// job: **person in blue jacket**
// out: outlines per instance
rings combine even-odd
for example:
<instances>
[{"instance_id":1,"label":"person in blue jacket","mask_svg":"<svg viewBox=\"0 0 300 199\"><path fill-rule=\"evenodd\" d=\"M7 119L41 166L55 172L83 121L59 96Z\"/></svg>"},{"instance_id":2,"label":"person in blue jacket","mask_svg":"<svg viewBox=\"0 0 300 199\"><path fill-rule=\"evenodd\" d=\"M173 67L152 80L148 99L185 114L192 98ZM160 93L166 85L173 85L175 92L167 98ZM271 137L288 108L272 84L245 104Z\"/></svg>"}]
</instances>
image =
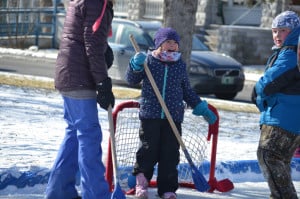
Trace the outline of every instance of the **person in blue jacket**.
<instances>
[{"instance_id":1,"label":"person in blue jacket","mask_svg":"<svg viewBox=\"0 0 300 199\"><path fill-rule=\"evenodd\" d=\"M274 43L275 44L272 49L274 52L268 60L264 74L255 85L256 99L256 104L261 114L260 119L261 134L257 151L258 161L263 174L269 186L271 199L298 199L297 194L292 181L290 165L293 155L297 147L300 146L300 74L297 65L297 46L300 29L300 21L298 16L295 12L289 11L285 11L275 17L272 23L272 32Z\"/></svg>"},{"instance_id":2,"label":"person in blue jacket","mask_svg":"<svg viewBox=\"0 0 300 199\"><path fill-rule=\"evenodd\" d=\"M140 102L140 111L139 116L141 121L141 125L139 133L141 146L136 153L136 162L133 173L136 177L136 197L143 199L148 198L147 187L153 175L154 167L158 162L158 173L157 177L158 195L163 198L168 199L176 199L175 193L178 188L178 175L177 166L179 162L179 144L176 138L154 91L144 70L143 64L145 60L153 76L154 80L179 131L181 134L181 124L183 120L185 106L184 101L194 109L192 114L201 115L207 120L209 124L213 124L217 119L215 114L209 109L206 101L200 99L191 87L189 81L186 69L186 64L181 58L181 54L179 51L179 36L173 28L160 28L154 36L155 50L147 52L149 54L139 53L135 54L131 59L126 74L126 79L130 85L134 85L142 82L142 92Z\"/></svg>"}]
</instances>

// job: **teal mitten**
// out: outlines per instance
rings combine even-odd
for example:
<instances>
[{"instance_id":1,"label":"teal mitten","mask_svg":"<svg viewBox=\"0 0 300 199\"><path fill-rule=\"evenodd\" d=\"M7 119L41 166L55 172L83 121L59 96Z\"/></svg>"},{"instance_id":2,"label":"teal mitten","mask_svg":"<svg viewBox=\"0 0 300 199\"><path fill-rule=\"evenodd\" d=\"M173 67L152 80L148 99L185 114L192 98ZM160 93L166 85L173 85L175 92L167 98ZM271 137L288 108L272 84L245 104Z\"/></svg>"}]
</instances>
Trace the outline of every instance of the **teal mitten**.
<instances>
[{"instance_id":1,"label":"teal mitten","mask_svg":"<svg viewBox=\"0 0 300 199\"><path fill-rule=\"evenodd\" d=\"M146 59L146 55L145 53L139 52L140 53L136 53L130 60L130 64L133 70L136 71L142 71L144 68L144 63Z\"/></svg>"},{"instance_id":2,"label":"teal mitten","mask_svg":"<svg viewBox=\"0 0 300 199\"><path fill-rule=\"evenodd\" d=\"M204 100L198 104L194 109L192 113L195 115L200 116L200 115L203 116L206 121L210 124L214 124L216 122L217 118L217 117L208 107L208 103Z\"/></svg>"}]
</instances>

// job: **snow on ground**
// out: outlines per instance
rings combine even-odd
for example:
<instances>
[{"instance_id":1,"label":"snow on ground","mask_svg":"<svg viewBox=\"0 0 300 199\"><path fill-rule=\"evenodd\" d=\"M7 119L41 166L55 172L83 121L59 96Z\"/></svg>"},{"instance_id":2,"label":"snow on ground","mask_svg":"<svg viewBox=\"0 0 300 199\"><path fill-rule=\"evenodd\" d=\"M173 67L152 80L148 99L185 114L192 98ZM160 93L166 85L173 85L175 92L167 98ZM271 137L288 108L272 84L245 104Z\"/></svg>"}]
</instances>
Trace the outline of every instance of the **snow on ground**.
<instances>
[{"instance_id":1,"label":"snow on ground","mask_svg":"<svg viewBox=\"0 0 300 199\"><path fill-rule=\"evenodd\" d=\"M48 172L53 162L64 133L65 124L62 118L63 114L62 100L60 96L57 92L47 90L24 88L1 85L0 90L0 170L1 178L5 177L3 173L11 174L29 171ZM256 149L259 135L258 122L259 115L254 113L228 112L219 110L220 120L219 139L218 146L217 161L256 160ZM178 192L178 198L229 198L243 198L247 199L260 198L267 198L269 193L266 183L262 180L254 180L262 178L261 174L257 174L249 173L249 181L239 182L234 181L235 189L227 193L201 193L194 190L189 190L181 188ZM0 189L0 198L28 199L43 198L43 193L45 188L45 184L38 184L31 187L17 188L14 186L10 186ZM100 109L99 116L104 134L104 140L102 144L105 155L108 141L108 132L107 113ZM231 176L217 176L218 181L225 178L233 179L237 177L233 175ZM151 197L155 198L156 190L152 188L151 193ZM300 196L300 181L297 181L298 195ZM294 175L300 175L299 171ZM121 101L117 99L117 104Z\"/></svg>"},{"instance_id":2,"label":"snow on ground","mask_svg":"<svg viewBox=\"0 0 300 199\"><path fill-rule=\"evenodd\" d=\"M39 50L37 46L33 46L27 49L22 50L22 49L4 48L0 47L0 54L8 54L22 56L38 57L42 58L51 59L56 59L58 51L57 49L47 49Z\"/></svg>"},{"instance_id":3,"label":"snow on ground","mask_svg":"<svg viewBox=\"0 0 300 199\"><path fill-rule=\"evenodd\" d=\"M65 124L62 117L63 113L62 100L60 96L57 92L47 90L24 88L0 85L0 199L39 199L44 198L44 194L46 179L44 179L45 175L49 170L56 156L57 150L64 134ZM218 110L220 117L220 125L217 158L217 164L233 161L238 162L256 161L256 151L259 135L259 130L258 125L259 115L256 113L231 112ZM198 198L207 199L213 198L224 199L239 199L268 198L269 190L260 173L253 173L252 169L247 168L243 174L226 172L220 173L216 173L217 180L228 178L233 181L235 187L232 191L225 193L216 192L212 193L201 193L191 189L180 188L177 193L179 199L194 199ZM55 59L57 55L57 49L52 49L40 50L33 48L26 50L0 48L0 53L7 53L22 56L42 57ZM21 182L18 187L12 185L1 187L2 182L9 177L16 177L19 179L30 177L33 173L43 183L29 185ZM99 117L104 134L102 146L105 154L107 153L108 133L107 113L103 110L99 110ZM298 165L297 171L293 171L294 182L300 198L300 174ZM246 78L255 81L261 75L255 73L256 69L251 74L247 74ZM150 198L156 198L156 189L150 189ZM247 71L254 67L246 67Z\"/></svg>"},{"instance_id":4,"label":"snow on ground","mask_svg":"<svg viewBox=\"0 0 300 199\"><path fill-rule=\"evenodd\" d=\"M243 183L235 183L235 188L231 192L223 193L218 192L210 193L203 193L195 191L195 190L180 188L177 192L178 199L200 199L198 198L205 199L267 199L268 197L269 191L265 182L247 182ZM0 199L43 199L44 197L42 194L45 188L45 185L35 185L37 186L21 189L17 189L11 186L3 191L0 191ZM153 199L158 198L156 195L156 189L150 189L149 194L149 199ZM300 183L299 181L295 183L296 188L300 188ZM135 198L132 196L126 196L126 198ZM300 197L300 193L298 191L298 197Z\"/></svg>"}]
</instances>

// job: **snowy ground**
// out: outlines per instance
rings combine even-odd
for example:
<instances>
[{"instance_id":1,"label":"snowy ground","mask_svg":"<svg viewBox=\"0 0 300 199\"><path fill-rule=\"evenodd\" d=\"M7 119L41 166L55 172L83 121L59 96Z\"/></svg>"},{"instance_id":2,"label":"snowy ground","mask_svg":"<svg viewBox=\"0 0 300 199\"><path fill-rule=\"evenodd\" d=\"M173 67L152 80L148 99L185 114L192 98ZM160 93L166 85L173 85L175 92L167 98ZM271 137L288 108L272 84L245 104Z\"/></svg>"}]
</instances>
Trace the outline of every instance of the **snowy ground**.
<instances>
[{"instance_id":1,"label":"snowy ground","mask_svg":"<svg viewBox=\"0 0 300 199\"><path fill-rule=\"evenodd\" d=\"M35 177L41 177L40 181L45 181L44 177L51 167L64 133L65 124L62 118L62 101L58 93L49 90L22 88L3 85L0 85L0 199L40 199L44 198L45 183L35 184L22 181L23 177L27 179L34 173ZM256 151L259 135L258 123L259 115L255 113L238 112L235 108L233 112L223 111L219 110L220 120L219 139L217 157L217 163L232 162L256 161ZM216 192L212 193L201 193L194 190L181 188L177 191L179 199L195 199L197 198L208 199L216 198L221 199L251 199L255 198L259 199L268 198L269 192L267 185L264 181L262 175L258 173L253 173L247 169L243 174L231 173L216 173L217 180L228 178L233 181L235 187L232 191L225 193ZM6 53L25 56L42 57L50 59L55 59L57 55L57 50L53 49L36 51L36 49L24 50L0 48L0 53ZM104 134L104 139L102 144L105 154L107 149L108 139L108 134L107 112L99 110L99 116ZM297 171L293 171L294 182L300 198L300 174L298 165ZM2 186L4 180L10 177L14 177L18 178L18 186ZM255 81L261 74L256 74L256 70L247 75L246 79ZM156 189L150 189L150 198L156 198ZM246 67L247 71L256 67ZM243 107L244 111L249 109ZM103 156L103 160L107 157Z\"/></svg>"},{"instance_id":2,"label":"snowy ground","mask_svg":"<svg viewBox=\"0 0 300 199\"><path fill-rule=\"evenodd\" d=\"M62 100L57 92L46 90L24 88L0 85L0 169L1 181L6 176L3 174L17 174L28 171L38 171L42 173L48 171L56 155L57 150L63 135L65 124L62 118ZM231 112L227 112L219 110L220 118L220 134L218 148L217 161L256 160L256 149L259 135L258 122L259 115L254 113ZM262 179L262 175L249 173L249 178L238 183L237 175L217 176L217 179L229 178L234 181L235 189L227 193L222 193L216 192L212 194L208 193L200 193L194 190L180 189L178 192L178 198L229 198L243 198L247 199L260 198L267 198L269 192L266 184ZM45 184L38 184L31 187L17 188L14 186L10 186L0 189L0 198L28 199L43 198L43 193L45 188ZM99 116L104 133L103 149L106 150L108 139L108 132L107 113L104 111L99 111ZM300 181L297 181L295 185L298 190L298 194L300 197ZM155 198L155 188L151 192L151 197ZM299 171L294 174L299 178Z\"/></svg>"}]
</instances>

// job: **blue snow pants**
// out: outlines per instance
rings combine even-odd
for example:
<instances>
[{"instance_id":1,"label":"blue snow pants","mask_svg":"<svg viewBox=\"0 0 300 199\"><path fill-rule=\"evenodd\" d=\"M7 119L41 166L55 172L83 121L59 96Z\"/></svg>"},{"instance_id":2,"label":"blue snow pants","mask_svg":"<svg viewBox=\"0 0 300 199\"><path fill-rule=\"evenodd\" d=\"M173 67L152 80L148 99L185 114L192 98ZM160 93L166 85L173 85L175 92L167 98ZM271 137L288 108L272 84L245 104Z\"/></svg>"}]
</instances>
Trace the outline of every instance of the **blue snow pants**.
<instances>
[{"instance_id":1,"label":"blue snow pants","mask_svg":"<svg viewBox=\"0 0 300 199\"><path fill-rule=\"evenodd\" d=\"M107 183L104 176L105 168L102 162L102 148L101 150L102 133L98 118L97 104L96 99L76 99L63 96L64 104L64 118L67 124L65 135L57 155L55 162L51 171L48 184L46 190L46 199L71 199L79 196L75 187L76 181L76 174L79 168L81 176L81 183L82 199L109 199L111 194Z\"/></svg>"}]
</instances>

